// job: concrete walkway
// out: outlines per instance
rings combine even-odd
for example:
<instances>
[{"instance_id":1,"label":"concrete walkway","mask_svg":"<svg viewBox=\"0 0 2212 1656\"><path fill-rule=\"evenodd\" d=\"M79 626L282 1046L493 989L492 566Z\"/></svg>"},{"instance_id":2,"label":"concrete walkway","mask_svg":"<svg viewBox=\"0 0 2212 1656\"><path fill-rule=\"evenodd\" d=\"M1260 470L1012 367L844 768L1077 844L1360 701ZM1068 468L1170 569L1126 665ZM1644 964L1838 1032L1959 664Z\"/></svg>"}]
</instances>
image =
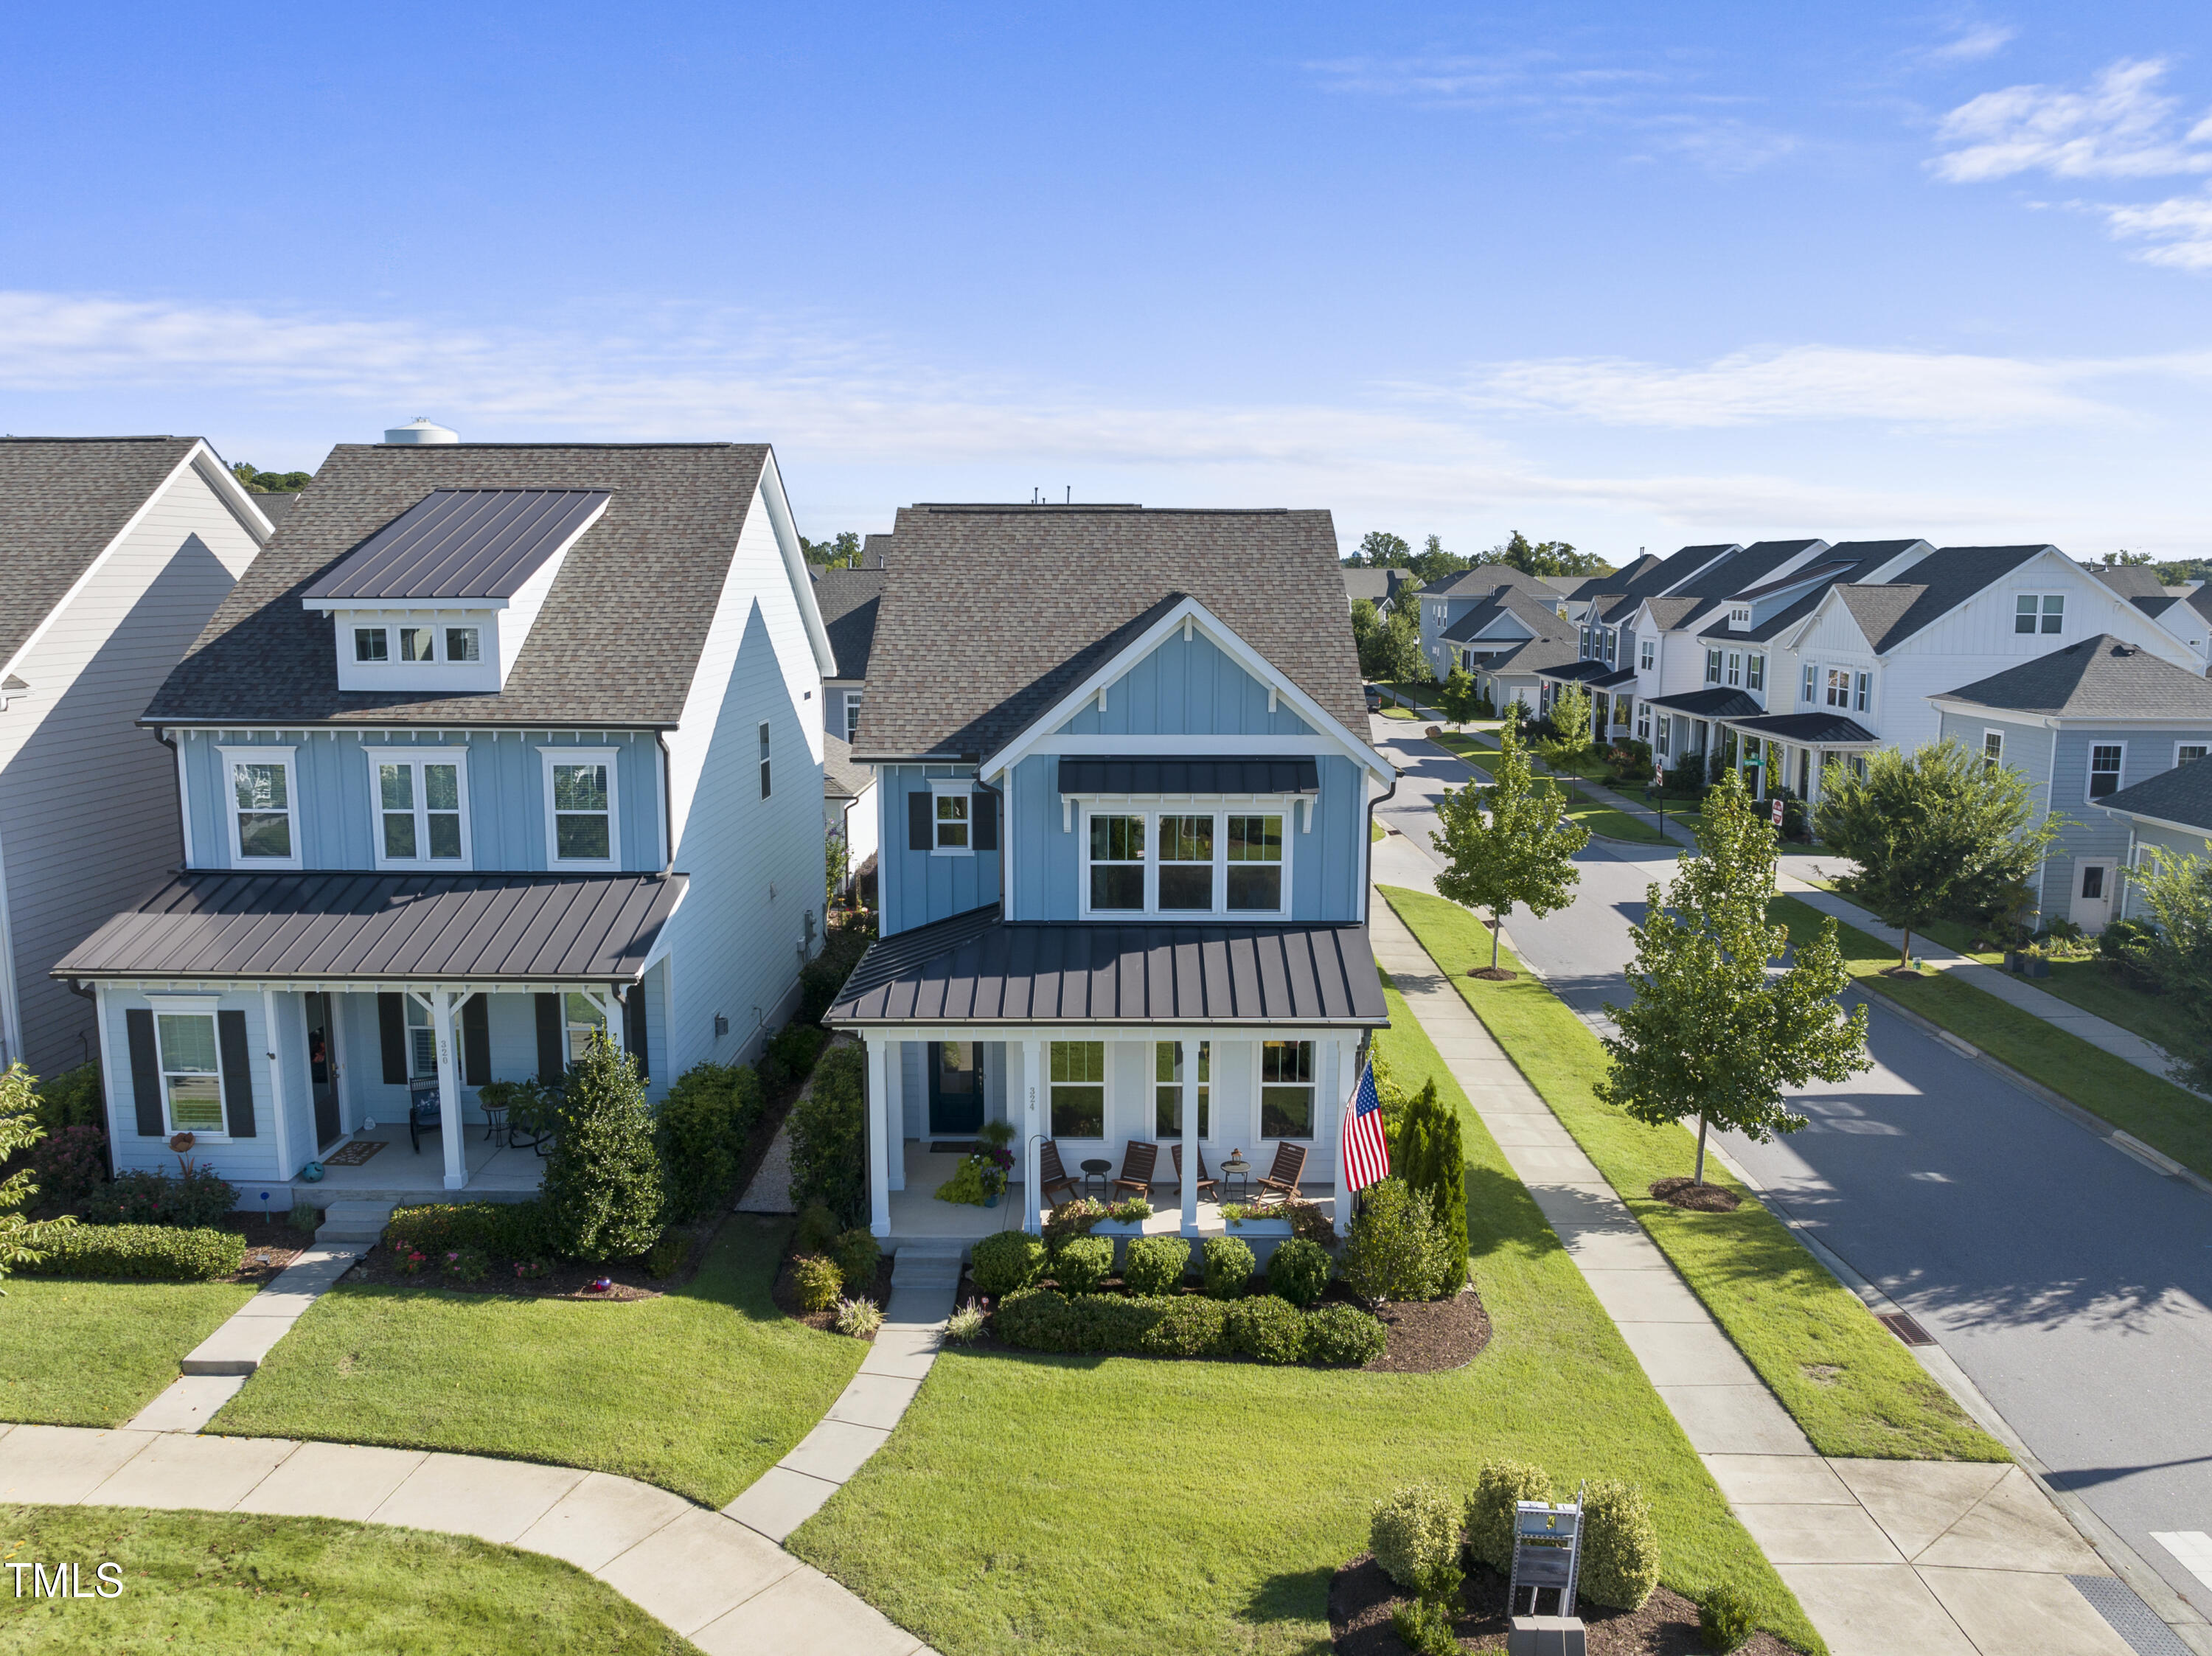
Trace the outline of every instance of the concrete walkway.
<instances>
[{"instance_id":1,"label":"concrete walkway","mask_svg":"<svg viewBox=\"0 0 2212 1656\"><path fill-rule=\"evenodd\" d=\"M1950 1463L1829 1460L1820 1457L1575 1142L1394 913L1377 897L1369 918L1376 960L1393 980L1738 1515L1838 1656L1998 1656L2027 1650L2130 1656L2134 1650L2084 1594L2141 1606L2019 1467Z\"/></svg>"}]
</instances>

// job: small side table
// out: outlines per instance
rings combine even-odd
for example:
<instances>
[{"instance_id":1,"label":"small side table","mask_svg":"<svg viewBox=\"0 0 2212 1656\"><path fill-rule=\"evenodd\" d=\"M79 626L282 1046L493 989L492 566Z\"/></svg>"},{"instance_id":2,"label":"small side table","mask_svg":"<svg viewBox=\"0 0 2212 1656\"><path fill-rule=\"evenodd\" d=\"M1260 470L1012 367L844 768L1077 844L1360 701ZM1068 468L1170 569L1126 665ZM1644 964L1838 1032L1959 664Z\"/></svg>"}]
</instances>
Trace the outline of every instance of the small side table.
<instances>
[{"instance_id":1,"label":"small side table","mask_svg":"<svg viewBox=\"0 0 2212 1656\"><path fill-rule=\"evenodd\" d=\"M1083 1191L1087 1197L1092 1181L1096 1180L1099 1188L1099 1195L1102 1200L1109 1193L1108 1177L1113 1168L1110 1160L1094 1158L1083 1161L1079 1165L1084 1176Z\"/></svg>"},{"instance_id":2,"label":"small side table","mask_svg":"<svg viewBox=\"0 0 2212 1656\"><path fill-rule=\"evenodd\" d=\"M486 1119L486 1139L496 1146L504 1147L506 1143L506 1105L484 1104L479 1100L479 1107Z\"/></svg>"},{"instance_id":3,"label":"small side table","mask_svg":"<svg viewBox=\"0 0 2212 1656\"><path fill-rule=\"evenodd\" d=\"M1233 1156L1221 1163L1221 1183L1224 1197L1234 1194L1237 1200L1249 1201L1250 1164L1242 1156Z\"/></svg>"}]
</instances>

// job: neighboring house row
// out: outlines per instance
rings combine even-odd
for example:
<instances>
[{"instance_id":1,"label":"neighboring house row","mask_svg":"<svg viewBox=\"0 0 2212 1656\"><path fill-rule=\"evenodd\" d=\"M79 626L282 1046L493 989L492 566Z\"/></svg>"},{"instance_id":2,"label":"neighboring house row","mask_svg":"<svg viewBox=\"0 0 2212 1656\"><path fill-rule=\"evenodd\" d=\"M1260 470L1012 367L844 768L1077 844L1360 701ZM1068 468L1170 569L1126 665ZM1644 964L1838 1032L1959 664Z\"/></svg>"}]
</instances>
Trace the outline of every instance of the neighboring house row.
<instances>
[{"instance_id":1,"label":"neighboring house row","mask_svg":"<svg viewBox=\"0 0 2212 1656\"><path fill-rule=\"evenodd\" d=\"M2173 767L2103 797L2100 805L2124 836L2120 860L2123 870L2140 870L2152 864L2154 850L2173 858L2212 858L2212 767L2186 756ZM2119 915L2130 919L2150 919L2140 887L2131 877L2120 881Z\"/></svg>"},{"instance_id":2,"label":"neighboring house row","mask_svg":"<svg viewBox=\"0 0 2212 1656\"><path fill-rule=\"evenodd\" d=\"M822 685L836 667L772 452L759 444L508 445L338 446L144 709L143 741L171 744L185 866L150 896L141 891L53 969L96 1000L113 1159L118 1169L167 1166L169 1135L191 1131L197 1158L235 1184L283 1187L340 1140L425 1117L443 1139L434 1184L462 1189L488 1153L477 1090L491 1080L559 1079L595 1032L635 1054L655 1095L696 1061L745 1058L787 1012L823 926ZM411 1189L422 1162L387 1144L376 1169Z\"/></svg>"},{"instance_id":3,"label":"neighboring house row","mask_svg":"<svg viewBox=\"0 0 2212 1656\"><path fill-rule=\"evenodd\" d=\"M1413 585L1415 579L1412 570L1401 567L1372 567L1345 566L1342 572L1348 608L1364 598L1376 605L1378 610L1386 610L1400 593Z\"/></svg>"},{"instance_id":4,"label":"neighboring house row","mask_svg":"<svg viewBox=\"0 0 2212 1656\"><path fill-rule=\"evenodd\" d=\"M2200 579L2172 585L2161 584L2151 568L2144 566L2089 566L2093 574L2142 612L2160 621L2167 632L2187 645L2203 663L2212 665L2212 589Z\"/></svg>"},{"instance_id":5,"label":"neighboring house row","mask_svg":"<svg viewBox=\"0 0 2212 1656\"><path fill-rule=\"evenodd\" d=\"M930 1197L987 1120L1012 1125L1024 1222L1036 1228L1046 1144L1070 1174L1085 1162L1120 1168L1131 1142L1158 1147L1158 1180L1175 1186L1171 1151L1194 1174L1241 1151L1261 1173L1279 1148L1304 1157L1304 1182L1324 1190L1336 1176L1337 1117L1366 1034L1388 1022L1366 927L1370 809L1395 773L1370 745L1334 530L1328 513L933 505L899 513L873 636L854 756L878 773L881 932L826 1017L866 1043L870 1227L881 1237L937 1233L969 1216L978 1235L1005 1222L999 1213L932 1206ZM1200 1227L1194 1180L1183 1180L1181 1228Z\"/></svg>"},{"instance_id":6,"label":"neighboring house row","mask_svg":"<svg viewBox=\"0 0 2212 1656\"><path fill-rule=\"evenodd\" d=\"M80 439L9 438L0 441L0 1066L19 1060L48 1077L94 1055L94 1006L47 974L61 957L179 863L176 758L135 720L166 676L272 534L268 512L282 497L249 494L204 440L186 436Z\"/></svg>"},{"instance_id":7,"label":"neighboring house row","mask_svg":"<svg viewBox=\"0 0 2212 1656\"><path fill-rule=\"evenodd\" d=\"M838 736L823 736L823 782L825 832L842 841L847 852L847 872L839 891L848 895L874 883L878 859L878 830L875 773L871 767L854 761L850 743Z\"/></svg>"}]
</instances>

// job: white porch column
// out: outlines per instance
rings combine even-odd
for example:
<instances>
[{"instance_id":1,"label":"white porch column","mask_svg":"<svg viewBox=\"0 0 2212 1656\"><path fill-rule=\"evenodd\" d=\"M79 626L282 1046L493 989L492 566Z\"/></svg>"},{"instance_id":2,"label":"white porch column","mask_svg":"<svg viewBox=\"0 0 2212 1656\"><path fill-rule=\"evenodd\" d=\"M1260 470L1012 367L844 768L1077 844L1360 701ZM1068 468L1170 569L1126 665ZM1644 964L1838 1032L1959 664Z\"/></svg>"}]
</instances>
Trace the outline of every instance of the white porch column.
<instances>
[{"instance_id":1,"label":"white porch column","mask_svg":"<svg viewBox=\"0 0 2212 1656\"><path fill-rule=\"evenodd\" d=\"M1193 1039L1180 1041L1178 1050L1182 1063L1182 1099L1183 1167L1181 1182L1182 1231L1186 1237L1198 1234L1197 1196L1200 1160L1198 1085L1200 1043Z\"/></svg>"},{"instance_id":2,"label":"white porch column","mask_svg":"<svg viewBox=\"0 0 2212 1656\"><path fill-rule=\"evenodd\" d=\"M901 1192L907 1186L904 1174L905 1143L903 1127L903 1042L893 1040L885 1041L884 1060L887 1084L884 1092L886 1150L889 1171L889 1189Z\"/></svg>"},{"instance_id":3,"label":"white porch column","mask_svg":"<svg viewBox=\"0 0 2212 1656\"><path fill-rule=\"evenodd\" d=\"M460 1068L457 1060L453 1015L458 996L440 989L428 997L435 1042L442 1144L445 1166L444 1187L453 1192L465 1188L467 1181L460 1092Z\"/></svg>"},{"instance_id":4,"label":"white porch column","mask_svg":"<svg viewBox=\"0 0 2212 1656\"><path fill-rule=\"evenodd\" d=\"M269 1068L270 1095L275 1103L274 1138L278 1180L289 1181L295 1171L289 1143L287 1101L283 1084L283 1068L281 1059L282 1041L276 1021L275 991L265 986L263 991L266 1053Z\"/></svg>"},{"instance_id":5,"label":"white porch column","mask_svg":"<svg viewBox=\"0 0 2212 1656\"><path fill-rule=\"evenodd\" d=\"M1041 1235L1040 1146L1045 1133L1042 1125L1042 1108L1044 1071L1044 1042L1037 1040L1025 1040L1020 1043L1023 1058L1022 1082L1023 1125L1024 1229Z\"/></svg>"},{"instance_id":6,"label":"white porch column","mask_svg":"<svg viewBox=\"0 0 2212 1656\"><path fill-rule=\"evenodd\" d=\"M1350 1198L1346 1186L1342 1150L1342 1123L1345 1113L1351 1106L1350 1092L1359 1078L1356 1074L1347 1079L1340 1061L1340 1044L1334 1038L1322 1042L1320 1055L1324 1072L1331 1077L1328 1094L1335 1099L1335 1119L1328 1128L1334 1139L1330 1149L1333 1171L1333 1222L1337 1236L1348 1234Z\"/></svg>"},{"instance_id":7,"label":"white porch column","mask_svg":"<svg viewBox=\"0 0 2212 1656\"><path fill-rule=\"evenodd\" d=\"M871 1198L870 1233L878 1238L889 1236L890 1231L889 1142L895 1127L892 1117L893 1104L887 1084L886 1041L878 1035L866 1036L868 1139L867 1146Z\"/></svg>"}]
</instances>

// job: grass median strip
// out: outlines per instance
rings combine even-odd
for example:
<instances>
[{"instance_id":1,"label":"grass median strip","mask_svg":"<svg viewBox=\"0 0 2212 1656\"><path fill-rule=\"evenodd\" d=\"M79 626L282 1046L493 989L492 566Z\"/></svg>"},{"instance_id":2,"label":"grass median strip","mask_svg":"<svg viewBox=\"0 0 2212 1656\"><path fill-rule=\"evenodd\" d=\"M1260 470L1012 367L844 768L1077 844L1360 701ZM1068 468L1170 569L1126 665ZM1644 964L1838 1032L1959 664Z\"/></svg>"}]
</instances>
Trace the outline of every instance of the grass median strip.
<instances>
[{"instance_id":1,"label":"grass median strip","mask_svg":"<svg viewBox=\"0 0 2212 1656\"><path fill-rule=\"evenodd\" d=\"M1967 1040L1986 1052L2198 1173L2212 1178L2212 1107L2194 1094L2118 1059L2078 1037L1944 972L1901 979L1881 975L1898 959L1896 949L1847 924L1838 931L1847 966L1861 986ZM1822 916L1796 898L1779 897L1769 912L1796 937L1806 933Z\"/></svg>"},{"instance_id":2,"label":"grass median strip","mask_svg":"<svg viewBox=\"0 0 2212 1656\"><path fill-rule=\"evenodd\" d=\"M769 1295L787 1222L738 1214L726 1222L695 1278L654 1300L609 1304L340 1283L312 1306L211 1426L215 1431L458 1451L583 1467L637 1477L716 1507L730 1501L814 1426L857 1369L868 1348L860 1342L811 1330L777 1312Z\"/></svg>"},{"instance_id":3,"label":"grass median strip","mask_svg":"<svg viewBox=\"0 0 2212 1656\"><path fill-rule=\"evenodd\" d=\"M9 1276L0 1309L0 1421L101 1428L122 1425L178 1378L179 1361L252 1297L251 1287L222 1283L135 1283Z\"/></svg>"},{"instance_id":4,"label":"grass median strip","mask_svg":"<svg viewBox=\"0 0 2212 1656\"><path fill-rule=\"evenodd\" d=\"M1689 1213L1649 1197L1652 1181L1690 1171L1692 1137L1679 1125L1650 1128L1599 1102L1592 1089L1607 1062L1595 1034L1540 980L1526 974L1504 984L1468 978L1468 964L1489 959L1490 934L1470 913L1437 896L1385 886L1382 894L1743 1354L1823 1455L1850 1458L2002 1460L2003 1448L1978 1429L1856 1296L1838 1284L1780 1221L1722 1172L1708 1172L1747 1197L1732 1215Z\"/></svg>"},{"instance_id":5,"label":"grass median strip","mask_svg":"<svg viewBox=\"0 0 2212 1656\"><path fill-rule=\"evenodd\" d=\"M1395 990L1387 990L1393 1027L1380 1036L1399 1083L1418 1088L1431 1076L1462 1121L1473 1276L1494 1326L1491 1344L1466 1368L1436 1374L1395 1374L947 1348L888 1443L789 1544L948 1656L1016 1652L1309 1653L1328 1647L1327 1591L1335 1567L1367 1547L1370 1504L1402 1484L1425 1479L1463 1495L1486 1459L1544 1463L1561 1480L1612 1475L1641 1484L1654 1506L1666 1584L1690 1595L1728 1581L1752 1594L1762 1623L1808 1651L1821 1647L1795 1600L1734 1518L1678 1427Z\"/></svg>"}]
</instances>

